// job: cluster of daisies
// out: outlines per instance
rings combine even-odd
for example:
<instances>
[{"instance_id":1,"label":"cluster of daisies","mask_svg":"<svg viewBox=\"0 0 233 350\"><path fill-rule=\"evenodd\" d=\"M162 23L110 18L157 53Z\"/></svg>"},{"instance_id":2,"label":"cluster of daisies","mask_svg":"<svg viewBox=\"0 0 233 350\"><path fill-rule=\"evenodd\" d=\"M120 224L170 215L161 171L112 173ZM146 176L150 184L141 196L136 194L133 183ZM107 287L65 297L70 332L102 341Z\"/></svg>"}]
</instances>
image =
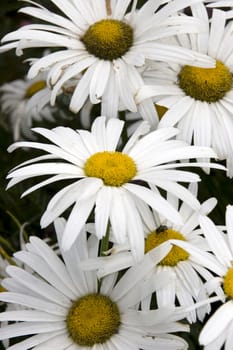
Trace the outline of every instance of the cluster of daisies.
<instances>
[{"instance_id":1,"label":"cluster of daisies","mask_svg":"<svg viewBox=\"0 0 233 350\"><path fill-rule=\"evenodd\" d=\"M32 22L2 37L1 54L14 48L18 57L28 48L41 48L41 57L26 59L30 66L26 78L3 84L0 88L1 111L8 117L14 140L8 151L35 149L41 151L36 158L28 159L11 170L8 175L8 189L25 180L42 176L41 180L25 190L22 197L56 182L58 186L40 220L41 229L53 225L58 250L36 236L32 236L12 258L0 260L1 276L0 300L6 308L0 315L0 339L7 350L155 350L173 350L188 349L188 345L178 332L189 332L190 325L198 321L203 325L198 340L205 350L233 350L233 206L227 205L225 226L217 226L208 216L218 203L214 196L201 203L198 199L198 183L201 179L194 168L202 168L208 175L214 167L233 178L233 0L144 0L50 0L51 9L43 6L41 1L24 0L28 4L19 11L28 16ZM65 96L67 102L67 114L79 119L82 127L76 130L66 126L66 115L62 114L63 124L50 129L42 127L44 118L55 122L54 114L59 113L58 100ZM96 104L100 109L93 121L92 111Z\"/></svg>"}]
</instances>

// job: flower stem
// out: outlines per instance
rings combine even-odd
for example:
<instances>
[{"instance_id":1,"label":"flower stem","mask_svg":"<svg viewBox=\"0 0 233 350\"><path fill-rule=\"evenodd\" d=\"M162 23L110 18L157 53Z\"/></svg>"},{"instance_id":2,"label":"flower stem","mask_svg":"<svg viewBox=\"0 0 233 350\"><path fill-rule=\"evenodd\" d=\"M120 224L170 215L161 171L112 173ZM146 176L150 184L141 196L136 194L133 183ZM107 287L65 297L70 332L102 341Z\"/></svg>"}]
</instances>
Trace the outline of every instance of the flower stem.
<instances>
[{"instance_id":1,"label":"flower stem","mask_svg":"<svg viewBox=\"0 0 233 350\"><path fill-rule=\"evenodd\" d=\"M10 216L13 221L22 232L23 236L26 242L28 239L28 235L25 229L24 228L25 225L22 225L18 219L9 211L7 209L6 213Z\"/></svg>"},{"instance_id":2,"label":"flower stem","mask_svg":"<svg viewBox=\"0 0 233 350\"><path fill-rule=\"evenodd\" d=\"M106 0L106 4L107 14L109 16L111 16L112 13L111 8L111 2L110 4L111 0Z\"/></svg>"},{"instance_id":3,"label":"flower stem","mask_svg":"<svg viewBox=\"0 0 233 350\"><path fill-rule=\"evenodd\" d=\"M124 121L124 127L122 133L123 144L126 144L128 140L128 136L126 124L125 111L120 111L119 114L119 119L123 121Z\"/></svg>"},{"instance_id":4,"label":"flower stem","mask_svg":"<svg viewBox=\"0 0 233 350\"><path fill-rule=\"evenodd\" d=\"M100 246L100 256L105 256L105 253L104 252L108 250L109 246L109 242L110 228L110 223L108 223L105 236L102 238Z\"/></svg>"},{"instance_id":5,"label":"flower stem","mask_svg":"<svg viewBox=\"0 0 233 350\"><path fill-rule=\"evenodd\" d=\"M101 256L105 256L105 252L108 250L109 246L109 242L110 228L110 222L108 222L108 223L105 236L101 239L100 248L99 256L100 255ZM102 282L102 278L101 277L98 281L98 291L100 291L101 286Z\"/></svg>"},{"instance_id":6,"label":"flower stem","mask_svg":"<svg viewBox=\"0 0 233 350\"><path fill-rule=\"evenodd\" d=\"M0 254L3 258L3 259L7 260L10 265L16 265L15 261L13 260L3 248L4 247L0 247Z\"/></svg>"},{"instance_id":7,"label":"flower stem","mask_svg":"<svg viewBox=\"0 0 233 350\"><path fill-rule=\"evenodd\" d=\"M0 237L0 245L6 247L12 254L15 250L11 243L7 240L1 236Z\"/></svg>"}]
</instances>

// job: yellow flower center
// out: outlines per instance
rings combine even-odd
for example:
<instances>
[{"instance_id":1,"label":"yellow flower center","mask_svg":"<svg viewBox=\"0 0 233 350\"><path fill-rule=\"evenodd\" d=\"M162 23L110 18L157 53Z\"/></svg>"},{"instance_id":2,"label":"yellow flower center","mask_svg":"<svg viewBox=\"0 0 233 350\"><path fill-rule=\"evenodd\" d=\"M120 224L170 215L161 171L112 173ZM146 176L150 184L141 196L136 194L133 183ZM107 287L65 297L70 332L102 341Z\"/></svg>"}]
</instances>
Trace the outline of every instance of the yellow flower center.
<instances>
[{"instance_id":1,"label":"yellow flower center","mask_svg":"<svg viewBox=\"0 0 233 350\"><path fill-rule=\"evenodd\" d=\"M42 80L40 80L36 82L29 86L25 93L25 99L32 97L33 95L39 91L44 89L46 86L46 81Z\"/></svg>"},{"instance_id":2,"label":"yellow flower center","mask_svg":"<svg viewBox=\"0 0 233 350\"><path fill-rule=\"evenodd\" d=\"M232 299L233 299L233 268L230 268L224 277L223 284L223 288L226 295Z\"/></svg>"},{"instance_id":3,"label":"yellow flower center","mask_svg":"<svg viewBox=\"0 0 233 350\"><path fill-rule=\"evenodd\" d=\"M105 185L110 186L116 186L118 187L128 182L135 176L137 171L135 162L128 155L118 152L111 152L105 151L96 153L89 158L87 160L84 166L85 175L89 177L94 177L101 178L104 182Z\"/></svg>"},{"instance_id":4,"label":"yellow flower center","mask_svg":"<svg viewBox=\"0 0 233 350\"><path fill-rule=\"evenodd\" d=\"M155 106L158 116L159 120L161 120L164 114L167 112L168 108L167 108L164 106L157 104L155 104Z\"/></svg>"},{"instance_id":5,"label":"yellow flower center","mask_svg":"<svg viewBox=\"0 0 233 350\"><path fill-rule=\"evenodd\" d=\"M224 97L227 92L231 90L233 81L231 72L229 70L223 63L217 60L215 68L202 68L190 66L184 66L181 70L178 76L179 85L182 90L189 96L197 100L209 102L209 103L216 102L220 100Z\"/></svg>"},{"instance_id":6,"label":"yellow flower center","mask_svg":"<svg viewBox=\"0 0 233 350\"><path fill-rule=\"evenodd\" d=\"M118 332L121 321L120 313L117 304L115 303L107 296L99 294L89 294L80 298L73 304L68 313L66 321L68 332L73 341L79 345L92 347L96 344L103 344Z\"/></svg>"},{"instance_id":7,"label":"yellow flower center","mask_svg":"<svg viewBox=\"0 0 233 350\"><path fill-rule=\"evenodd\" d=\"M88 52L101 59L108 60L113 60L119 58L125 54L129 50L133 43L133 29L127 24L121 21L112 19L105 19L95 23L88 28L81 40L82 40Z\"/></svg>"},{"instance_id":8,"label":"yellow flower center","mask_svg":"<svg viewBox=\"0 0 233 350\"><path fill-rule=\"evenodd\" d=\"M182 234L181 233L168 228L164 226L159 227L156 231L152 231L146 238L145 243L145 253L146 253L164 242L169 240L171 239L175 239L184 241L186 240ZM178 262L183 261L188 259L189 255L185 250L181 248L174 245L168 254L160 261L159 265L166 266L173 266L177 265Z\"/></svg>"}]
</instances>

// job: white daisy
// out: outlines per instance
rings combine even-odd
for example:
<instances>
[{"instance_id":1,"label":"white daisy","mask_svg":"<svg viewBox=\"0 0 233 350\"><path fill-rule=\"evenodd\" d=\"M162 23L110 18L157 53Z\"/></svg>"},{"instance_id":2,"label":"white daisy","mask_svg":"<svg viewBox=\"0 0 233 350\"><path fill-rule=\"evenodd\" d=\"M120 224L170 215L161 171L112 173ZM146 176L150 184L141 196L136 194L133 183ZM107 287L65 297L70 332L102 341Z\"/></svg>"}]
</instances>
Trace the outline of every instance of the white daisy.
<instances>
[{"instance_id":1,"label":"white daisy","mask_svg":"<svg viewBox=\"0 0 233 350\"><path fill-rule=\"evenodd\" d=\"M216 199L212 198L204 202L201 206L199 210L193 210L185 203L179 203L178 199L169 195L167 199L179 212L183 220L183 225L176 225L155 213L152 214L142 203L140 203L142 214L143 212L145 239L145 253L153 251L164 242L170 241L175 243L175 240L184 241L189 244L188 251L175 245L172 248L156 265L156 262L145 278L150 279L153 275L157 276L162 273L169 274L169 282L163 287L156 291L156 298L158 307L173 307L177 304L184 307L195 305L195 301L200 300L200 292L203 287L204 281L208 281L214 276L206 269L216 265L214 259L208 254L209 248L207 241L203 238L199 223L199 218L200 214L205 215L209 214L216 204ZM97 269L97 273L100 278L110 273L121 270L133 265L134 261L129 249L129 245L121 246L114 245L110 251L113 255L86 260L82 262L82 268L86 270ZM148 295L141 305L142 309L149 309L152 295ZM210 311L210 305L207 303L198 316L203 319L206 313ZM188 316L189 322L196 322L196 311L194 308ZM197 197L197 184L192 184L189 189ZM217 289L218 295L222 296L221 289ZM165 248L161 248L162 254ZM194 250L189 250L191 246Z\"/></svg>"},{"instance_id":2,"label":"white daisy","mask_svg":"<svg viewBox=\"0 0 233 350\"><path fill-rule=\"evenodd\" d=\"M50 69L47 82L52 91L51 100L52 106L55 102L56 96L63 84L73 78L79 78L78 82L71 99L70 108L73 112L79 112L89 95L92 104L102 103L102 109L101 114L116 118L119 107L135 112L137 111L134 96L140 87L144 84L138 67L142 67L147 59L197 65L203 67L213 67L215 63L205 55L191 52L183 48L162 44L159 39L176 34L198 32L203 29L200 21L189 17L178 16L177 12L199 0L181 0L168 2L164 0L148 0L140 9L136 9L138 0L106 0L73 1L51 0L58 8L61 14L57 14L33 2L34 7L27 7L20 10L21 12L49 23L50 24L30 24L6 35L2 41L7 44L0 48L1 52L15 48L18 55L22 54L23 49L31 47L65 47L38 60L31 68L28 73L28 78L34 78L41 70ZM148 99L144 106L153 116L154 112L152 100Z\"/></svg>"},{"instance_id":3,"label":"white daisy","mask_svg":"<svg viewBox=\"0 0 233 350\"><path fill-rule=\"evenodd\" d=\"M219 262L219 268L216 272L219 278L216 278L216 286L222 284L226 299L226 302L221 306L216 311L210 318L205 325L200 334L200 339L199 337L200 344L204 345L204 350L216 350L221 349L225 342L225 350L229 350L232 349L233 334L233 269L232 265L233 259L233 206L228 205L226 211L226 233L219 229L210 219L202 217L200 223L204 234L211 248L211 250Z\"/></svg>"},{"instance_id":4,"label":"white daisy","mask_svg":"<svg viewBox=\"0 0 233 350\"><path fill-rule=\"evenodd\" d=\"M178 127L181 131L178 138L197 145L210 146L215 150L220 159L227 159L228 176L233 177L233 144L232 140L233 128L233 80L232 76L233 68L233 48L231 35L233 26L233 22L226 23L226 12L215 9L210 21L205 6L201 3L192 6L192 12L194 17L201 20L206 29L204 32L190 35L185 33L182 37L176 37L176 45L189 48L196 52L204 53L215 59L216 63L216 68L209 69L203 68L198 68L190 65L157 63L154 68L145 73L148 84L148 87L143 88L136 99L139 104L141 99L151 97L153 94L156 102L170 109L165 114L159 124L159 127L174 126Z\"/></svg>"},{"instance_id":5,"label":"white daisy","mask_svg":"<svg viewBox=\"0 0 233 350\"><path fill-rule=\"evenodd\" d=\"M53 118L52 109L49 104L51 92L46 85L46 81L47 73L40 73L37 77L32 80L24 79L20 79L4 84L0 87L0 103L2 112L8 116L10 126L13 131L13 135L14 141L24 137L32 138L33 134L30 130L33 120L37 121L43 119L52 120Z\"/></svg>"},{"instance_id":6,"label":"white daisy","mask_svg":"<svg viewBox=\"0 0 233 350\"><path fill-rule=\"evenodd\" d=\"M54 174L55 175L28 189L23 195L28 194L35 190L53 182L68 179L74 179L73 183L64 187L51 199L41 219L41 226L46 227L64 212L68 208L74 204L67 223L63 238L63 247L67 249L72 245L95 205L95 216L96 234L100 239L105 236L109 219L116 240L119 244L123 244L128 236L133 254L139 259L144 255L144 238L141 214L135 202L140 199L171 221L180 224L182 220L179 214L159 193L156 186L154 191L148 188L148 184L155 185L185 201L192 207L198 209L200 205L196 197L186 188L177 183L178 181L185 182L196 182L200 180L198 175L190 172L176 170L177 167L190 166L190 163L172 163L177 160L201 157L216 157L215 153L210 148L190 146L181 141L171 140L179 131L173 128L164 128L145 135L148 131L148 124L144 121L131 137L121 151L116 151L123 128L124 122L117 119L109 119L107 123L105 117L97 117L92 125L91 132L84 130L75 131L69 128L60 127L50 130L43 128L35 128L34 131L50 140L54 144L48 144L33 142L17 142L8 148L10 152L20 147L26 147L44 150L50 154L34 158L21 164L7 176L11 179L8 188L23 180L37 176ZM210 163L192 163L193 166L206 165L207 167L218 166Z\"/></svg>"},{"instance_id":7,"label":"white daisy","mask_svg":"<svg viewBox=\"0 0 233 350\"><path fill-rule=\"evenodd\" d=\"M44 349L71 350L107 350L138 349L148 350L154 348L162 350L174 350L187 349L187 344L182 338L167 333L188 330L188 326L177 322L182 316L182 311L169 308L145 311L137 311L136 305L153 289L158 288L166 282L163 278L156 278L148 282L143 280L144 272L150 265L149 259L145 264L129 269L121 279L117 281L117 273L98 281L94 272L84 272L80 270L79 265L80 260L97 254L98 245L93 241L87 244L85 235L80 235L78 244L74 246L68 251L63 251L61 246L62 261L49 246L37 237L31 237L25 251L21 251L15 254L16 258L32 268L32 273L28 273L24 269L16 267L7 267L8 278L4 279L4 285L8 292L0 293L0 300L22 306L23 310L9 311L0 313L0 321L17 321L0 328L0 339L31 336L9 347L8 350ZM64 222L61 218L55 222L59 243L64 229Z\"/></svg>"}]
</instances>

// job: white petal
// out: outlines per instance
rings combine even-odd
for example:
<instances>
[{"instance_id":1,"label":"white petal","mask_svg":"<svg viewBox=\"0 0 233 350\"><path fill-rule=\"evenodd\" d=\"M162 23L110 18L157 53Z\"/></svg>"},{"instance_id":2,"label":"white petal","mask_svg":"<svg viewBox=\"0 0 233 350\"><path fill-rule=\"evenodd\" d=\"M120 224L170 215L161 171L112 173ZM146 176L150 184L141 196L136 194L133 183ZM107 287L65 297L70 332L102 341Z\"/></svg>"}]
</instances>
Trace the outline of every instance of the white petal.
<instances>
[{"instance_id":1,"label":"white petal","mask_svg":"<svg viewBox=\"0 0 233 350\"><path fill-rule=\"evenodd\" d=\"M33 310L14 310L16 311L11 311L1 312L0 315L0 320L3 321L18 321L37 322L35 321L42 322L52 322L63 321L65 317L61 316L56 316L45 312Z\"/></svg>"},{"instance_id":2,"label":"white petal","mask_svg":"<svg viewBox=\"0 0 233 350\"><path fill-rule=\"evenodd\" d=\"M67 174L73 174L74 177L79 176L80 176L80 172L77 166L70 164L56 162L58 163L45 163L29 165L25 167L16 170L12 172L8 175L8 178L17 177L26 177L28 178L36 176L54 174L64 173Z\"/></svg>"},{"instance_id":3,"label":"white petal","mask_svg":"<svg viewBox=\"0 0 233 350\"><path fill-rule=\"evenodd\" d=\"M84 225L95 204L95 196L91 197L90 197L84 201L78 202L77 202L72 210L71 214L70 214L63 234L62 243L62 248L65 250L69 250L71 246L72 246Z\"/></svg>"},{"instance_id":4,"label":"white petal","mask_svg":"<svg viewBox=\"0 0 233 350\"><path fill-rule=\"evenodd\" d=\"M232 322L233 318L233 305L232 301L229 301L218 308L216 312L214 314L207 322L202 330L200 334L199 339L200 344L205 345L209 344L213 341L229 326L230 322Z\"/></svg>"},{"instance_id":5,"label":"white petal","mask_svg":"<svg viewBox=\"0 0 233 350\"><path fill-rule=\"evenodd\" d=\"M184 187L177 183L173 182L158 180L156 178L155 183L155 185L173 194L189 205L195 210L201 209L200 208L200 203L194 195L188 190Z\"/></svg>"},{"instance_id":6,"label":"white petal","mask_svg":"<svg viewBox=\"0 0 233 350\"><path fill-rule=\"evenodd\" d=\"M19 12L22 13L38 18L45 21L50 22L58 26L64 27L64 28L69 30L72 32L77 33L78 28L70 21L68 20L64 17L58 15L53 12L46 10L32 7L25 7L21 9L20 8Z\"/></svg>"},{"instance_id":7,"label":"white petal","mask_svg":"<svg viewBox=\"0 0 233 350\"><path fill-rule=\"evenodd\" d=\"M116 80L115 77L115 73L113 69L113 67L112 66L110 72L109 76L108 87L105 91L102 97L101 111L101 115L105 115L109 118L116 118L118 117L119 99L119 93Z\"/></svg>"},{"instance_id":8,"label":"white petal","mask_svg":"<svg viewBox=\"0 0 233 350\"><path fill-rule=\"evenodd\" d=\"M76 202L79 195L79 190L81 186L81 184L83 184L78 182L65 187L61 190L56 193L54 197L53 196L49 203L46 210L42 216L40 222L42 228L46 227L51 223L58 217L75 202Z\"/></svg>"},{"instance_id":9,"label":"white petal","mask_svg":"<svg viewBox=\"0 0 233 350\"><path fill-rule=\"evenodd\" d=\"M55 337L59 335L63 331L56 331L58 332L46 333L38 334L30 337L30 338L27 339L9 347L8 346L8 350L27 350L32 347L42 343L47 340L51 338L51 337Z\"/></svg>"},{"instance_id":10,"label":"white petal","mask_svg":"<svg viewBox=\"0 0 233 350\"><path fill-rule=\"evenodd\" d=\"M29 291L31 290L46 299L46 300L54 302L62 306L68 306L68 308L70 304L70 300L63 294L59 292L54 288L47 283L35 277L31 274L22 269L15 266L8 266L6 270L8 274L12 277L20 284L21 284L29 289Z\"/></svg>"},{"instance_id":11,"label":"white petal","mask_svg":"<svg viewBox=\"0 0 233 350\"><path fill-rule=\"evenodd\" d=\"M104 186L98 193L96 198L95 217L96 234L99 239L101 239L106 235L108 223L110 215L110 211L112 200L112 193L111 189L107 186Z\"/></svg>"},{"instance_id":12,"label":"white petal","mask_svg":"<svg viewBox=\"0 0 233 350\"><path fill-rule=\"evenodd\" d=\"M63 332L63 334L60 334L54 337L52 337L46 341L42 343L34 348L36 350L47 350L54 349L59 350L70 349L74 344L72 338L68 336L67 332Z\"/></svg>"},{"instance_id":13,"label":"white petal","mask_svg":"<svg viewBox=\"0 0 233 350\"><path fill-rule=\"evenodd\" d=\"M51 100L51 105L55 105L55 100L59 90L60 90L64 83L72 78L76 77L80 73L84 71L93 64L94 64L96 60L94 57L90 56L85 57L86 56L79 58L78 62L71 65L67 68L61 78L57 82L51 82L52 87Z\"/></svg>"},{"instance_id":14,"label":"white petal","mask_svg":"<svg viewBox=\"0 0 233 350\"><path fill-rule=\"evenodd\" d=\"M135 285L139 282L140 284L141 279L149 274L154 268L158 262L159 262L167 255L171 248L171 245L167 242L152 250L144 256L143 260L138 264L127 270L127 271L119 281L115 287L111 295L117 302L120 298L124 299L124 297L130 290L135 288ZM131 281L131 283L128 282Z\"/></svg>"},{"instance_id":15,"label":"white petal","mask_svg":"<svg viewBox=\"0 0 233 350\"><path fill-rule=\"evenodd\" d=\"M124 153L129 153L130 151L138 141L141 136L143 136L149 132L150 128L150 127L147 122L142 122L138 127L130 138L127 142L122 151Z\"/></svg>"},{"instance_id":16,"label":"white petal","mask_svg":"<svg viewBox=\"0 0 233 350\"><path fill-rule=\"evenodd\" d=\"M127 234L127 220L126 213L124 209L124 201L123 199L125 195L124 191L121 188L111 187L112 195L112 204L110 214L110 220L113 233L115 241L119 244L124 244L126 240Z\"/></svg>"},{"instance_id":17,"label":"white petal","mask_svg":"<svg viewBox=\"0 0 233 350\"><path fill-rule=\"evenodd\" d=\"M89 88L91 79L95 69L95 65L93 63L93 65L89 67L83 75L76 87L74 91L70 102L70 106L69 107L72 112L76 113L81 109L87 98L89 94Z\"/></svg>"},{"instance_id":18,"label":"white petal","mask_svg":"<svg viewBox=\"0 0 233 350\"><path fill-rule=\"evenodd\" d=\"M186 241L176 240L170 240L171 243L176 245L182 248L187 251L190 255L189 259L197 264L202 265L219 275L221 276L226 273L225 272L225 268L221 265L218 262L215 257L211 254L207 252L204 252L198 248L191 244Z\"/></svg>"},{"instance_id":19,"label":"white petal","mask_svg":"<svg viewBox=\"0 0 233 350\"><path fill-rule=\"evenodd\" d=\"M164 271L165 272L168 270L171 276L168 283L165 287L165 288L158 289L156 292L156 296L159 309L161 307L174 307L175 303L175 295L176 291L175 288L176 282L175 273L170 269L165 268Z\"/></svg>"},{"instance_id":20,"label":"white petal","mask_svg":"<svg viewBox=\"0 0 233 350\"><path fill-rule=\"evenodd\" d=\"M128 76L129 72L127 71L127 67L125 63L120 59L117 59L114 64L115 73L116 81L118 85L119 95L120 93L120 98L122 101L126 109L131 110L129 111L135 112L137 111L137 107L136 105L131 87L128 81Z\"/></svg>"},{"instance_id":21,"label":"white petal","mask_svg":"<svg viewBox=\"0 0 233 350\"><path fill-rule=\"evenodd\" d=\"M226 224L227 228L228 242L230 246L231 250L232 257L233 255L233 206L229 205L228 204L226 211Z\"/></svg>"},{"instance_id":22,"label":"white petal","mask_svg":"<svg viewBox=\"0 0 233 350\"><path fill-rule=\"evenodd\" d=\"M125 196L124 199L124 208L126 212L127 224L127 234L129 241L130 247L132 254L135 258L136 261L140 261L143 258L144 254L144 234L142 221L140 215L134 202L134 198L130 196Z\"/></svg>"},{"instance_id":23,"label":"white petal","mask_svg":"<svg viewBox=\"0 0 233 350\"><path fill-rule=\"evenodd\" d=\"M57 304L38 298L28 295L25 298L25 294L16 293L10 292L2 292L0 295L0 300L5 302L18 304L21 305L31 308L44 311L56 315L66 316L67 312L66 308Z\"/></svg>"},{"instance_id":24,"label":"white petal","mask_svg":"<svg viewBox=\"0 0 233 350\"><path fill-rule=\"evenodd\" d=\"M35 191L40 188L57 181L67 179L73 179L73 175L66 175L68 176L60 175L56 175L52 177L35 185L31 187L22 194L21 197L22 198L26 196L34 191Z\"/></svg>"},{"instance_id":25,"label":"white petal","mask_svg":"<svg viewBox=\"0 0 233 350\"><path fill-rule=\"evenodd\" d=\"M43 215L41 219L41 227L45 227L51 223L63 212L68 208L75 202L80 201L84 201L94 195L98 189L102 187L102 180L95 178L84 178L78 182L70 185L57 192L55 196L51 200L48 204L47 208Z\"/></svg>"},{"instance_id":26,"label":"white petal","mask_svg":"<svg viewBox=\"0 0 233 350\"><path fill-rule=\"evenodd\" d=\"M91 103L95 104L101 102L101 98L106 88L107 88L109 76L110 74L111 64L109 61L101 60L97 63L97 65L90 83L90 99Z\"/></svg>"},{"instance_id":27,"label":"white petal","mask_svg":"<svg viewBox=\"0 0 233 350\"><path fill-rule=\"evenodd\" d=\"M219 49L220 46L223 39L224 30L225 24L226 19L224 11L214 10L214 14L212 18L210 30L210 34L208 44L208 54L212 57L217 57Z\"/></svg>"},{"instance_id":28,"label":"white petal","mask_svg":"<svg viewBox=\"0 0 233 350\"><path fill-rule=\"evenodd\" d=\"M43 278L57 289L71 299L76 297L76 293L72 293L69 287L71 286L72 289L73 283L69 281L69 286L67 287L57 274L57 271L63 272L63 278L67 280L68 275L67 274L67 270L65 269L61 269L55 270L50 268L51 265L46 261L45 261L40 257L36 255L29 252L22 251L18 251L20 252L15 253L15 257L31 268ZM54 266L58 267L57 264Z\"/></svg>"},{"instance_id":29,"label":"white petal","mask_svg":"<svg viewBox=\"0 0 233 350\"><path fill-rule=\"evenodd\" d=\"M72 289L74 294L75 294L75 289L69 276L67 272L66 266L64 264L54 251L42 240L35 236L31 236L30 238L30 242L33 247L34 247L35 251L47 264L51 269L56 276L66 285L68 289ZM74 296L68 296L71 298ZM21 254L24 253L23 251Z\"/></svg>"},{"instance_id":30,"label":"white petal","mask_svg":"<svg viewBox=\"0 0 233 350\"><path fill-rule=\"evenodd\" d=\"M182 219L180 215L163 197L144 187L138 185L132 184L125 184L123 187L133 194L137 197L138 197L149 205L155 210L168 219L177 224L182 224Z\"/></svg>"},{"instance_id":31,"label":"white petal","mask_svg":"<svg viewBox=\"0 0 233 350\"><path fill-rule=\"evenodd\" d=\"M174 108L172 107L167 111L159 123L159 127L162 127L175 126L180 120L186 114L190 107L190 102L194 103L190 98L189 96L184 96L186 97L182 97L180 101L176 104L175 104Z\"/></svg>"},{"instance_id":32,"label":"white petal","mask_svg":"<svg viewBox=\"0 0 233 350\"><path fill-rule=\"evenodd\" d=\"M53 3L69 18L75 23L83 23L83 17L77 10L74 5L75 4L70 3L66 3L64 4L63 0L52 0Z\"/></svg>"},{"instance_id":33,"label":"white petal","mask_svg":"<svg viewBox=\"0 0 233 350\"><path fill-rule=\"evenodd\" d=\"M126 11L129 4L130 4L131 0L118 0L113 10L113 14L112 15L114 19L122 20L123 17Z\"/></svg>"},{"instance_id":34,"label":"white petal","mask_svg":"<svg viewBox=\"0 0 233 350\"><path fill-rule=\"evenodd\" d=\"M108 151L115 151L116 148L119 142L120 136L122 132L124 125L123 121L118 121L120 120L111 118L107 123L106 131L107 141L107 147Z\"/></svg>"},{"instance_id":35,"label":"white petal","mask_svg":"<svg viewBox=\"0 0 233 350\"><path fill-rule=\"evenodd\" d=\"M57 62L64 61L67 59L76 57L77 55L77 51L75 50L59 50L61 51L50 53L50 54L43 57L33 63L28 72L28 78L31 79L35 78L42 69L45 69Z\"/></svg>"},{"instance_id":36,"label":"white petal","mask_svg":"<svg viewBox=\"0 0 233 350\"><path fill-rule=\"evenodd\" d=\"M25 322L21 322L23 323L19 323L13 324L0 328L0 339L4 339L14 337L38 333L52 332L66 328L65 327L65 323L63 322L35 322L31 323Z\"/></svg>"},{"instance_id":37,"label":"white petal","mask_svg":"<svg viewBox=\"0 0 233 350\"><path fill-rule=\"evenodd\" d=\"M215 225L214 224L209 218L205 216L201 216L200 219L200 225L207 240L213 252L216 256L220 263L227 267L231 267L232 255L227 245L222 236Z\"/></svg>"}]
</instances>

